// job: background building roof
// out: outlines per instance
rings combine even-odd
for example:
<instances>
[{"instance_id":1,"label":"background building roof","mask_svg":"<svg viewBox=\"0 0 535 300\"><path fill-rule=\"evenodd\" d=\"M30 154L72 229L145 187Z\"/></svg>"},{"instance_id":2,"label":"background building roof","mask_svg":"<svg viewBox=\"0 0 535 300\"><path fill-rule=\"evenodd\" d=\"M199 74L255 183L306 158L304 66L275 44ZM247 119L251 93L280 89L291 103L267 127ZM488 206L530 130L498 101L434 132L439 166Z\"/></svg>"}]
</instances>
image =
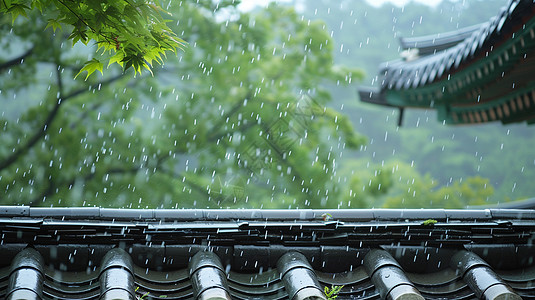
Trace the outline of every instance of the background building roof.
<instances>
[{"instance_id":1,"label":"background building roof","mask_svg":"<svg viewBox=\"0 0 535 300\"><path fill-rule=\"evenodd\" d=\"M460 124L499 121L506 123L523 121L532 122L535 118L535 88L531 75L535 70L535 62L533 58L535 51L535 6L533 1L521 0L512 0L494 17L487 22L456 31L430 36L401 39L402 59L385 63L382 67L376 86L361 88L359 92L361 101L388 106L407 107L434 108L438 110L438 118L450 124Z\"/></svg>"}]
</instances>

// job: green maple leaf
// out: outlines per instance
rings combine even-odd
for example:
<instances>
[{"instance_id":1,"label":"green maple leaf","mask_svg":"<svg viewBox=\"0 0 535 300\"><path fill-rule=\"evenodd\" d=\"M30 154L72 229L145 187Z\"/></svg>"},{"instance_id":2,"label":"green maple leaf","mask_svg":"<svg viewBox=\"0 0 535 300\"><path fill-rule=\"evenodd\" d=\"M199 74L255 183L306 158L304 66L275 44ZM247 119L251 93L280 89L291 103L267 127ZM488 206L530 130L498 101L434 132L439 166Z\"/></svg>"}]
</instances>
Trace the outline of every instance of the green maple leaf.
<instances>
[{"instance_id":1,"label":"green maple leaf","mask_svg":"<svg viewBox=\"0 0 535 300\"><path fill-rule=\"evenodd\" d=\"M86 62L84 66L78 73L74 78L76 79L78 75L80 75L82 72L87 71L87 75L85 79L86 80L87 80L89 76L97 70L101 72L102 75L103 73L103 65L98 59L94 58L90 61Z\"/></svg>"},{"instance_id":2,"label":"green maple leaf","mask_svg":"<svg viewBox=\"0 0 535 300\"><path fill-rule=\"evenodd\" d=\"M61 30L61 24L58 20L54 19L49 19L48 22L47 27L46 25L45 30L50 27L52 27L53 31L56 32L57 28L60 28Z\"/></svg>"},{"instance_id":3,"label":"green maple leaf","mask_svg":"<svg viewBox=\"0 0 535 300\"><path fill-rule=\"evenodd\" d=\"M12 24L14 24L16 18L20 15L27 17L27 15L26 10L30 10L30 6L29 8L27 5L16 3L12 3L7 12L11 13L12 17Z\"/></svg>"},{"instance_id":4,"label":"green maple leaf","mask_svg":"<svg viewBox=\"0 0 535 300\"><path fill-rule=\"evenodd\" d=\"M108 69L113 63L117 63L118 64L122 67L123 67L124 53L122 52L116 52L109 60L108 67L107 65Z\"/></svg>"}]
</instances>

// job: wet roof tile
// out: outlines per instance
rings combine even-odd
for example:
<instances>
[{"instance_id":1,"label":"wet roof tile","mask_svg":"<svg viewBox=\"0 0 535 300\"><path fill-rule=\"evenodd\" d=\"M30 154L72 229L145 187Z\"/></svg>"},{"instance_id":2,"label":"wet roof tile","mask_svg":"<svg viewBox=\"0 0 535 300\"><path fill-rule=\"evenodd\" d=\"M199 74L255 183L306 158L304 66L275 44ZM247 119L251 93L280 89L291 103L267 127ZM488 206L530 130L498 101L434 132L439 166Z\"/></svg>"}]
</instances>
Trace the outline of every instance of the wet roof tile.
<instances>
[{"instance_id":1,"label":"wet roof tile","mask_svg":"<svg viewBox=\"0 0 535 300\"><path fill-rule=\"evenodd\" d=\"M263 210L191 211L152 210L140 211L97 209L44 209L0 207L0 228L2 239L0 248L0 299L136 299L146 294L147 299L315 299L325 299L323 288L344 285L337 299L400 299L405 297L437 299L470 299L474 297L524 299L535 299L535 211L494 209L480 210L307 210L303 211ZM329 221L323 218L327 213L330 217ZM433 218L436 222L424 223Z\"/></svg>"}]
</instances>

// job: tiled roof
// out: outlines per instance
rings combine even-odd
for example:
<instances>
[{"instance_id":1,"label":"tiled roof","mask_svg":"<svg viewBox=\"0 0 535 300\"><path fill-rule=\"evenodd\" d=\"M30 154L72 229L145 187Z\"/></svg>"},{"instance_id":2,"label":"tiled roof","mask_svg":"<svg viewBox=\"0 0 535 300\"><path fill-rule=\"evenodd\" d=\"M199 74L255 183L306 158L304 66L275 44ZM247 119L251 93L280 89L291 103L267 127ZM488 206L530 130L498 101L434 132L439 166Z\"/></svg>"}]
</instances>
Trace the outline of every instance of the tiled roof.
<instances>
[{"instance_id":1,"label":"tiled roof","mask_svg":"<svg viewBox=\"0 0 535 300\"><path fill-rule=\"evenodd\" d=\"M453 124L462 123L476 123L496 121L508 122L531 121L535 119L535 91L530 74L535 73L535 62L532 57L535 52L535 3L531 0L511 0L496 16L484 23L455 31L431 36L400 39L401 45L406 50L402 53L405 59L388 62L382 66L375 87L364 87L359 90L360 99L365 102L396 107L425 107L436 108L439 113L439 118Z\"/></svg>"},{"instance_id":2,"label":"tiled roof","mask_svg":"<svg viewBox=\"0 0 535 300\"><path fill-rule=\"evenodd\" d=\"M440 51L453 47L471 37L476 32L480 30L482 26L488 26L488 24L479 24L463 28L450 32L419 37L401 37L400 42L401 48L405 50L410 49L418 49L418 55L421 56L435 54Z\"/></svg>"},{"instance_id":3,"label":"tiled roof","mask_svg":"<svg viewBox=\"0 0 535 300\"><path fill-rule=\"evenodd\" d=\"M535 299L535 210L501 209L469 210L388 210L384 209L350 210L153 210L89 208L39 208L19 206L15 207L0 207L0 299L134 299L146 294L146 299L325 299L324 287L343 286L337 299L521 299Z\"/></svg>"}]
</instances>

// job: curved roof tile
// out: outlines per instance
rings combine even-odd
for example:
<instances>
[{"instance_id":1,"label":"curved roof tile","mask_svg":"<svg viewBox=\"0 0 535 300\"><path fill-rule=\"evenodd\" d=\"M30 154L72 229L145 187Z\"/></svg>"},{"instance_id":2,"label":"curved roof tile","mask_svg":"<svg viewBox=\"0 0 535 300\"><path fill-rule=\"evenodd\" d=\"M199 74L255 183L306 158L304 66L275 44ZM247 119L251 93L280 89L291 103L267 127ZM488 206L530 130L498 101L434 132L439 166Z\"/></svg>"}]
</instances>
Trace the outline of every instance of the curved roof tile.
<instances>
[{"instance_id":1,"label":"curved roof tile","mask_svg":"<svg viewBox=\"0 0 535 300\"><path fill-rule=\"evenodd\" d=\"M218 297L229 299L294 299L310 297L325 299L323 288L344 285L336 299L360 299L399 298L406 296L434 299L465 299L483 296L492 299L505 295L530 299L535 298L535 250L533 243L535 232L535 210L503 209L466 210L420 209L320 210L223 210L219 212L212 210L147 210L143 211L113 210L113 215L106 209L37 209L22 207L0 207L0 232L3 236L0 252L0 298L51 299L136 299L144 295L148 299L188 299ZM329 213L332 220L324 220L322 215Z\"/></svg>"}]
</instances>

